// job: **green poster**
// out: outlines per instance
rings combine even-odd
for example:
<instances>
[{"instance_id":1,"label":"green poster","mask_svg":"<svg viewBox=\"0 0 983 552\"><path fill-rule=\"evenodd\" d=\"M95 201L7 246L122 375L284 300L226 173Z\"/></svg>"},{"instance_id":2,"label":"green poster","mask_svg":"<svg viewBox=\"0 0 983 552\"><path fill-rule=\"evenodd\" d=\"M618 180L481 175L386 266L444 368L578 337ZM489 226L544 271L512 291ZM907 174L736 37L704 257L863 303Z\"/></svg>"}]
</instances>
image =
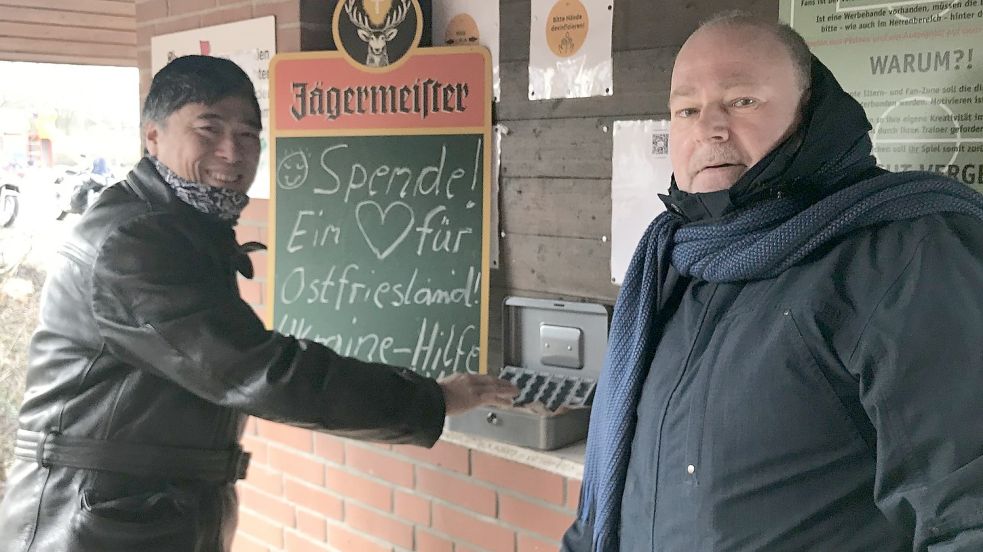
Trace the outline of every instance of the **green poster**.
<instances>
[{"instance_id":1,"label":"green poster","mask_svg":"<svg viewBox=\"0 0 983 552\"><path fill-rule=\"evenodd\" d=\"M873 127L871 136L879 165L890 170L922 170L947 174L983 193L983 25L983 6L979 0L881 2L876 0L780 0L780 18L802 34L815 54L830 68L844 88L862 104Z\"/></svg>"}]
</instances>

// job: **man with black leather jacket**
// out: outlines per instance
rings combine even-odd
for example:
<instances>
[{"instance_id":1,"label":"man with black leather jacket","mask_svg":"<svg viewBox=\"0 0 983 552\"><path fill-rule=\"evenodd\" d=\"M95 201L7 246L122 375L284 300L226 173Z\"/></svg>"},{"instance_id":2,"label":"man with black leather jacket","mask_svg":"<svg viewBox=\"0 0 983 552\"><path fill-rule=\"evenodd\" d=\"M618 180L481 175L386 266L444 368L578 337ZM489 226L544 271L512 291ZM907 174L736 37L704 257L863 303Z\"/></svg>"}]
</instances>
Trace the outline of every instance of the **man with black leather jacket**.
<instances>
[{"instance_id":1,"label":"man with black leather jacket","mask_svg":"<svg viewBox=\"0 0 983 552\"><path fill-rule=\"evenodd\" d=\"M211 552L228 550L234 533L237 507L234 483L243 476L249 459L237 443L248 415L360 439L432 446L441 434L445 415L485 404L508 404L516 389L494 377L458 374L437 382L403 368L345 358L323 346L266 330L256 314L238 295L237 273L252 277L251 261L236 241L232 226L248 200L245 193L254 178L259 156L260 111L248 76L229 60L190 55L173 61L155 76L142 111L147 155L123 181L107 190L77 224L51 270L43 294L39 325L31 343L26 393L20 416L15 455L0 513L0 547L3 551L142 552Z\"/></svg>"}]
</instances>

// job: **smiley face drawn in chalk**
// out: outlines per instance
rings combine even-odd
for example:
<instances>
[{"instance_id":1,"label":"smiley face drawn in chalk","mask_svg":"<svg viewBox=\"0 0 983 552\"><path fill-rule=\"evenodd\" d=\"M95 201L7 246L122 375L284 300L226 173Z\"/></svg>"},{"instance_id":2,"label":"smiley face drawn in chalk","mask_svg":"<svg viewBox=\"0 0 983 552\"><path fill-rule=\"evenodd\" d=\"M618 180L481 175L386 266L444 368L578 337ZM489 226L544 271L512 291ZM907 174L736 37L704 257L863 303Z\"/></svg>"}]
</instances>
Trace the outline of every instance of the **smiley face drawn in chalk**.
<instances>
[{"instance_id":1,"label":"smiley face drawn in chalk","mask_svg":"<svg viewBox=\"0 0 983 552\"><path fill-rule=\"evenodd\" d=\"M309 164L307 156L302 149L289 154L278 162L277 171L277 183L280 188L286 190L291 190L301 187L306 181L309 174Z\"/></svg>"}]
</instances>

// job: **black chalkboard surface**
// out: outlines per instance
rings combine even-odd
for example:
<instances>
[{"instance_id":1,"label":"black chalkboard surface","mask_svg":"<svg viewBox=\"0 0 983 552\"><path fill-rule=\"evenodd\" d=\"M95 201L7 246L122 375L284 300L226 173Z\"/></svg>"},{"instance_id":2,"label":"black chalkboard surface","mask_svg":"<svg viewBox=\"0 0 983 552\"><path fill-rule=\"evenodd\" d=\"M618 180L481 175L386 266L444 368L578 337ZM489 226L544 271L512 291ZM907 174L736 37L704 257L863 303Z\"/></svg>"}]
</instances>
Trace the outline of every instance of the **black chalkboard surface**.
<instances>
[{"instance_id":1,"label":"black chalkboard surface","mask_svg":"<svg viewBox=\"0 0 983 552\"><path fill-rule=\"evenodd\" d=\"M489 260L491 88L490 54L479 46L413 49L406 57L388 67L366 67L343 52L308 52L277 55L271 63L271 234L270 265L273 276L268 298L274 330L323 343L343 355L408 367L433 378L454 372L486 372Z\"/></svg>"},{"instance_id":2,"label":"black chalkboard surface","mask_svg":"<svg viewBox=\"0 0 983 552\"><path fill-rule=\"evenodd\" d=\"M464 135L309 137L277 138L276 143L277 174L275 240L274 324L277 331L320 342L345 355L406 366L427 375L479 370L482 326L482 240L484 233L484 135Z\"/></svg>"}]
</instances>

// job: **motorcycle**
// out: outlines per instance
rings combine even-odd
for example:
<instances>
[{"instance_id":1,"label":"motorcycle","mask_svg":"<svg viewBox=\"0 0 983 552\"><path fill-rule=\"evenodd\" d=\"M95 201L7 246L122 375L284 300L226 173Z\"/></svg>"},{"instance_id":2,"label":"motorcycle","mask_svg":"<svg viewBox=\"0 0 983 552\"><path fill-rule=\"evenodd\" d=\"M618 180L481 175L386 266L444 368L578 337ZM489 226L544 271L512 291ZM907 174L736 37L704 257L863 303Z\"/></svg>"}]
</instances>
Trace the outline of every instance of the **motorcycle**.
<instances>
[{"instance_id":1,"label":"motorcycle","mask_svg":"<svg viewBox=\"0 0 983 552\"><path fill-rule=\"evenodd\" d=\"M18 186L12 183L4 182L0 184L0 227L7 227L12 225L17 216L19 209L19 199L20 191Z\"/></svg>"},{"instance_id":2,"label":"motorcycle","mask_svg":"<svg viewBox=\"0 0 983 552\"><path fill-rule=\"evenodd\" d=\"M80 170L73 168L68 168L54 180L54 201L55 207L54 212L57 220L62 220L69 214L81 214L93 203L98 196L112 181L112 176L108 174L104 175L96 174L86 170Z\"/></svg>"},{"instance_id":3,"label":"motorcycle","mask_svg":"<svg viewBox=\"0 0 983 552\"><path fill-rule=\"evenodd\" d=\"M11 226L19 213L20 205L20 185L23 175L21 171L17 171L15 167L11 166L6 169L0 169L0 227L6 227Z\"/></svg>"}]
</instances>

